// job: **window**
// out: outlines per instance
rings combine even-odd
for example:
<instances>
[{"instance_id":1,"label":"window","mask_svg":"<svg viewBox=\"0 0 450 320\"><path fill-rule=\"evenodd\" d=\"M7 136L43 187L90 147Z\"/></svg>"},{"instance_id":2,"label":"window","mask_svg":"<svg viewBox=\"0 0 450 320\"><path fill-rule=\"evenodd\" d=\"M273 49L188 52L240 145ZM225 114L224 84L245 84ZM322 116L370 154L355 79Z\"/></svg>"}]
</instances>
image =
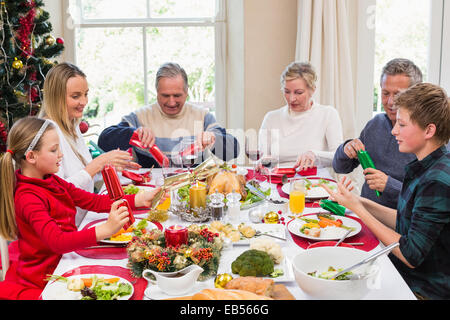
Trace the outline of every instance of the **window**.
<instances>
[{"instance_id":1,"label":"window","mask_svg":"<svg viewBox=\"0 0 450 320\"><path fill-rule=\"evenodd\" d=\"M428 66L429 66L430 41L432 0L376 0L375 51L374 86L374 105L373 110L375 114L384 110L381 104L380 91L380 76L384 65L392 59L400 57L412 60L421 70L424 77L424 81L427 81L429 74Z\"/></svg>"},{"instance_id":2,"label":"window","mask_svg":"<svg viewBox=\"0 0 450 320\"><path fill-rule=\"evenodd\" d=\"M103 128L120 122L121 117L145 105L156 101L155 78L157 69L165 62L178 62L186 71L189 78L189 94L188 101L208 107L213 113L225 103L216 99L222 95L223 90L218 70L223 70L221 59L215 58L223 56L222 38L224 25L222 0L136 0L125 2L121 0L71 0L69 9L74 22L75 44L75 63L86 73L90 89L90 101L85 114L88 121Z\"/></svg>"}]
</instances>

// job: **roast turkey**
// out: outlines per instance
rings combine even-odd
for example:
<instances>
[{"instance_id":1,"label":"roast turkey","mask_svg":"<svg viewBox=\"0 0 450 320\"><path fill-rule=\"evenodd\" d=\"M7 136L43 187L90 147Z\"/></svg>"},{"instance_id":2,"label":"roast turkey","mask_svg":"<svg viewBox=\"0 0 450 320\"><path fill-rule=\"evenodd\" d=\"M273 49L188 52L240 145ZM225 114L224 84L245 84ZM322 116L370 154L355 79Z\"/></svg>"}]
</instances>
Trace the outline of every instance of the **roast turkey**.
<instances>
[{"instance_id":1,"label":"roast turkey","mask_svg":"<svg viewBox=\"0 0 450 320\"><path fill-rule=\"evenodd\" d=\"M207 180L208 190L208 194L211 195L217 191L225 195L225 196L229 193L235 191L241 194L242 199L245 199L247 195L247 192L245 188L246 180L243 175L238 175L235 173L228 170L222 170L214 175L210 176Z\"/></svg>"}]
</instances>

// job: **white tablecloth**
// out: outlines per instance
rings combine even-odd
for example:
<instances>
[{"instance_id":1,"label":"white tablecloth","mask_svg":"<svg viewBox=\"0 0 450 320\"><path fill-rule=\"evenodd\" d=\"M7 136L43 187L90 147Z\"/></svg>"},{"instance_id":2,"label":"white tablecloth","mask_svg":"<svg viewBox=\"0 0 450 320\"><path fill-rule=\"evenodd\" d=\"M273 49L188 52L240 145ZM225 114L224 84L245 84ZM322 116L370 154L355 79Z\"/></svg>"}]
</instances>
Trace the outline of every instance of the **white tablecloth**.
<instances>
[{"instance_id":1,"label":"white tablecloth","mask_svg":"<svg viewBox=\"0 0 450 320\"><path fill-rule=\"evenodd\" d=\"M381 268L378 288L373 288L365 298L369 300L415 300L416 298L387 256L385 255L378 259ZM79 266L92 265L102 265L126 267L128 260L92 259L81 256L74 252L63 255L54 273L60 275ZM282 245L283 253L288 259L292 259L295 255L304 249L295 244L289 232L286 230L287 241L283 242L278 242ZM311 298L302 291L297 284L292 273L292 281L282 282L294 296L297 300L307 300ZM235 245L223 250L222 254L221 261L228 261L239 253L248 249L248 246L239 245ZM81 224L79 228L81 229L90 222L108 217L106 213L102 213L88 212ZM181 220L179 217L171 214L169 219L161 225L165 227L177 224L182 225L188 225L189 223ZM160 169L153 169L153 179L151 183L157 181L161 181L161 173ZM218 273L229 272L231 268L229 264L220 263ZM152 291L159 294L155 298L163 298L153 285L149 284L147 291L151 296ZM198 285L199 289L205 286L214 287L213 278ZM241 222L248 222L248 209L241 211ZM317 176L330 178L329 172L325 169L320 169ZM319 209L305 208L304 214L318 211ZM275 199L278 195L275 185L273 185L274 195ZM122 183L128 183L132 181L121 177ZM268 183L264 182L262 186L268 186ZM373 250L379 249L379 246ZM352 213L346 213L352 215Z\"/></svg>"}]
</instances>

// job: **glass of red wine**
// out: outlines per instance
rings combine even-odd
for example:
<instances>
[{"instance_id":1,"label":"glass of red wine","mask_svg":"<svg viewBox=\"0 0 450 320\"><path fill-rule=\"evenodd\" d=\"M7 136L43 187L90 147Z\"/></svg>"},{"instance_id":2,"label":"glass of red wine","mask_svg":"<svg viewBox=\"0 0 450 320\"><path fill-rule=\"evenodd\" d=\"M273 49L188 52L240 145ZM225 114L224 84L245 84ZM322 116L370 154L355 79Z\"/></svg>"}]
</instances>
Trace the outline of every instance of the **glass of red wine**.
<instances>
[{"instance_id":1,"label":"glass of red wine","mask_svg":"<svg viewBox=\"0 0 450 320\"><path fill-rule=\"evenodd\" d=\"M201 148L196 145L196 141L195 138L190 137L188 138L184 138L181 142L181 149L180 154L182 165L187 168L190 173L191 169L191 168L201 160L202 154Z\"/></svg>"},{"instance_id":2,"label":"glass of red wine","mask_svg":"<svg viewBox=\"0 0 450 320\"><path fill-rule=\"evenodd\" d=\"M269 154L261 158L260 162L261 166L265 169L266 174L268 175L269 181L269 186L271 189L271 179L272 169L276 168L278 165L278 157Z\"/></svg>"},{"instance_id":3,"label":"glass of red wine","mask_svg":"<svg viewBox=\"0 0 450 320\"><path fill-rule=\"evenodd\" d=\"M256 165L263 155L263 151L260 148L258 138L255 136L251 137L247 136L245 138L245 151L247 158L253 162L254 166L253 171L253 175L251 179L252 181L256 176Z\"/></svg>"}]
</instances>

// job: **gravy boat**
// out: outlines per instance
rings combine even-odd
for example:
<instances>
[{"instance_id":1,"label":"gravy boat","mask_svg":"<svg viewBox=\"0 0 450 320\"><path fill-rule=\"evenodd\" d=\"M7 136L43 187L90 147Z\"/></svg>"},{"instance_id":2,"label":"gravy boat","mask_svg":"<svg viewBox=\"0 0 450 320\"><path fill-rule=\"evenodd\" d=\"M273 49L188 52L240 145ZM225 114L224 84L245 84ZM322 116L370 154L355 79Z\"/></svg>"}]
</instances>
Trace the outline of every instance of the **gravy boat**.
<instances>
[{"instance_id":1,"label":"gravy boat","mask_svg":"<svg viewBox=\"0 0 450 320\"><path fill-rule=\"evenodd\" d=\"M173 272L157 272L151 269L147 269L142 272L143 277L152 284L156 284L163 292L169 295L176 296L182 295L186 293L191 290L203 270L200 266L193 264L181 270ZM154 275L156 279L156 282L148 275L149 273Z\"/></svg>"}]
</instances>

